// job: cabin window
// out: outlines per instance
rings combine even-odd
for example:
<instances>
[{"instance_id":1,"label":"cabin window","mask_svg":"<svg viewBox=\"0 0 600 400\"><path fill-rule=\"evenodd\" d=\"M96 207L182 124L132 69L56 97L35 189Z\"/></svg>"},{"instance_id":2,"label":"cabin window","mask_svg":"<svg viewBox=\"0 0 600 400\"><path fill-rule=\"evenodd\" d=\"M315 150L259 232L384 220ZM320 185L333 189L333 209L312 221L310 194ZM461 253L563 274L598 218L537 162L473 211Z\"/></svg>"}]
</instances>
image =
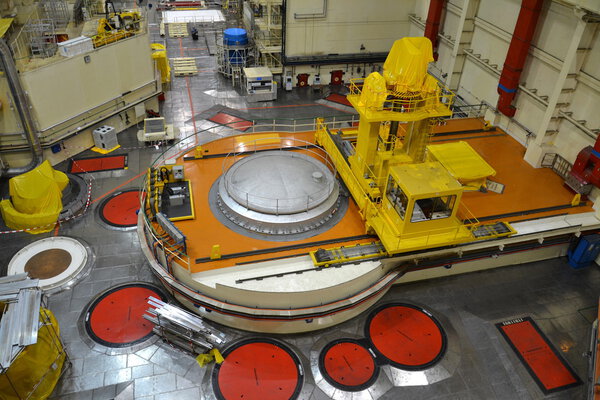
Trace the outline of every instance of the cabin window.
<instances>
[{"instance_id":1,"label":"cabin window","mask_svg":"<svg viewBox=\"0 0 600 400\"><path fill-rule=\"evenodd\" d=\"M388 182L386 193L388 199L403 221L404 219L408 203L408 198L394 179L390 175Z\"/></svg>"},{"instance_id":2,"label":"cabin window","mask_svg":"<svg viewBox=\"0 0 600 400\"><path fill-rule=\"evenodd\" d=\"M422 199L416 200L414 206L411 218L411 222L416 222L440 219L450 217L455 204L456 196L452 195L450 196L445 196Z\"/></svg>"}]
</instances>

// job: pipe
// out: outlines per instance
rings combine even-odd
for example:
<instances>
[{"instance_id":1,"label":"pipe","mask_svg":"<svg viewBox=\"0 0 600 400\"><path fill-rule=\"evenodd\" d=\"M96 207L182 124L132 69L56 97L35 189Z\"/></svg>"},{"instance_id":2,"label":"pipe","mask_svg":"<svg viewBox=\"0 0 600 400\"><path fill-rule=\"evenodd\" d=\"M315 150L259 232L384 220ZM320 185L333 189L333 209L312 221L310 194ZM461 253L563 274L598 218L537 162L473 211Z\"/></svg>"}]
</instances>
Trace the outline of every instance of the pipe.
<instances>
[{"instance_id":1,"label":"pipe","mask_svg":"<svg viewBox=\"0 0 600 400\"><path fill-rule=\"evenodd\" d=\"M536 29L537 24L544 0L522 0L521 9L514 30L513 34L499 82L497 90L499 94L497 109L505 115L512 118L516 114L516 109L512 104L518 88L523 67L527 58L532 39Z\"/></svg>"},{"instance_id":2,"label":"pipe","mask_svg":"<svg viewBox=\"0 0 600 400\"><path fill-rule=\"evenodd\" d=\"M34 121L30 112L30 107L25 92L22 88L18 74L10 49L4 39L0 39L0 61L5 73L15 106L20 118L31 153L32 159L26 166L20 167L9 168L4 171L0 171L0 176L15 176L31 170L36 167L41 163L43 156L43 151L39 139Z\"/></svg>"},{"instance_id":3,"label":"pipe","mask_svg":"<svg viewBox=\"0 0 600 400\"><path fill-rule=\"evenodd\" d=\"M284 65L323 65L346 64L352 64L377 63L384 62L389 53L369 53L367 54L354 53L350 54L337 54L321 55L301 56L285 57Z\"/></svg>"},{"instance_id":4,"label":"pipe","mask_svg":"<svg viewBox=\"0 0 600 400\"><path fill-rule=\"evenodd\" d=\"M294 19L304 19L321 18L325 18L327 15L327 6L328 0L323 0L323 11L320 13L312 13L304 14L294 13Z\"/></svg>"},{"instance_id":5,"label":"pipe","mask_svg":"<svg viewBox=\"0 0 600 400\"><path fill-rule=\"evenodd\" d=\"M429 9L424 31L424 36L430 39L432 43L434 61L438 61L437 45L438 47L438 37L439 27L441 20L442 13L445 2L445 0L431 0L430 2Z\"/></svg>"}]
</instances>

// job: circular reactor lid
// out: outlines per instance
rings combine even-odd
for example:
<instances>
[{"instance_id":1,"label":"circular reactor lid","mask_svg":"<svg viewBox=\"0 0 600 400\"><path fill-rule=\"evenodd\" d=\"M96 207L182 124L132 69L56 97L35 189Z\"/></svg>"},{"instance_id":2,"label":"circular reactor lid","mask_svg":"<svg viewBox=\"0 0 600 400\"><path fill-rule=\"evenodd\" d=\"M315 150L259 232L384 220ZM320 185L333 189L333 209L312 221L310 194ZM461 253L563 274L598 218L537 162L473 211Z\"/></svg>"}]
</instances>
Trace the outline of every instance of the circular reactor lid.
<instances>
[{"instance_id":1,"label":"circular reactor lid","mask_svg":"<svg viewBox=\"0 0 600 400\"><path fill-rule=\"evenodd\" d=\"M209 204L216 217L234 230L252 237L257 232L263 240L296 240L313 236L332 227L342 218L347 208L347 197L342 195L335 175L318 157L325 159L319 152L312 152L313 156L293 151L267 151L246 156L236 161L219 179L212 187L209 196Z\"/></svg>"},{"instance_id":2,"label":"circular reactor lid","mask_svg":"<svg viewBox=\"0 0 600 400\"><path fill-rule=\"evenodd\" d=\"M24 247L15 254L8 265L8 275L14 275L27 272L31 278L39 279L40 288L46 291L53 291L72 284L87 268L89 257L87 246L75 239L69 237L57 236L39 240Z\"/></svg>"},{"instance_id":3,"label":"circular reactor lid","mask_svg":"<svg viewBox=\"0 0 600 400\"><path fill-rule=\"evenodd\" d=\"M269 214L292 214L307 211L314 208L324 202L332 193L337 188L334 176L325 165L314 158L300 153L275 151L256 154L242 159L231 166L223 177L225 191L238 203L252 210Z\"/></svg>"}]
</instances>

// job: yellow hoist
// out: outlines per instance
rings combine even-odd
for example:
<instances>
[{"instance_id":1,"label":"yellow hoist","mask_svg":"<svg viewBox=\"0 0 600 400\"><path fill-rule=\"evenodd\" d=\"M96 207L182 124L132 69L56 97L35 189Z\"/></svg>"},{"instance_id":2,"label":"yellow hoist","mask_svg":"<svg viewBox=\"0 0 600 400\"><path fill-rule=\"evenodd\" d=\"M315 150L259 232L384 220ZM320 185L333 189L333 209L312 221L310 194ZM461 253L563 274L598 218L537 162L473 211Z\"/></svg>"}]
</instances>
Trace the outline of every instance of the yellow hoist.
<instances>
[{"instance_id":1,"label":"yellow hoist","mask_svg":"<svg viewBox=\"0 0 600 400\"><path fill-rule=\"evenodd\" d=\"M134 35L140 32L141 26L141 14L137 11L116 11L114 5L111 0L105 1L105 17L98 20L97 34L92 37L93 47L97 48L117 41Z\"/></svg>"},{"instance_id":2,"label":"yellow hoist","mask_svg":"<svg viewBox=\"0 0 600 400\"><path fill-rule=\"evenodd\" d=\"M437 82L435 78L427 73L427 65L433 60L431 42L426 37L397 39L384 63L383 74L374 71L365 80L353 80L347 98L360 115L358 130L354 132L330 132L322 119L317 122L316 140L332 158L337 170L357 204L368 232L376 234L388 255L510 235L515 232L508 223L481 224L460 204L465 185L475 189L485 185L486 178L496 173L466 142L429 145L432 127L452 115L451 106L454 94ZM321 254L321 265L335 263L335 249L329 249L330 254ZM373 255L363 254L364 258L381 257L381 250L374 247ZM448 156L457 152L467 157L459 159ZM468 168L461 167L467 162Z\"/></svg>"}]
</instances>

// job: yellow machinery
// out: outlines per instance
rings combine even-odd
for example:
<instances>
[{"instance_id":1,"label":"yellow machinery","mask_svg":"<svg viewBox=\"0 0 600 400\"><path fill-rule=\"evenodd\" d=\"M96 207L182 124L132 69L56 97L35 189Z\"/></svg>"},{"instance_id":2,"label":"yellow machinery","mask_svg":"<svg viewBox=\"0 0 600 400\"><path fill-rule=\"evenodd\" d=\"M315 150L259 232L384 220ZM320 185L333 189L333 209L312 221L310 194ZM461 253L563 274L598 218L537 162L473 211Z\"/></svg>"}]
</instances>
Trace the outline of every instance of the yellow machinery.
<instances>
[{"instance_id":1,"label":"yellow machinery","mask_svg":"<svg viewBox=\"0 0 600 400\"><path fill-rule=\"evenodd\" d=\"M162 212L171 221L178 221L196 218L195 214L192 189L190 180L184 178L184 167L181 165L165 165L157 169L149 168L147 175L148 181L147 191L148 195L145 201L146 206L153 215Z\"/></svg>"},{"instance_id":2,"label":"yellow machinery","mask_svg":"<svg viewBox=\"0 0 600 400\"><path fill-rule=\"evenodd\" d=\"M98 23L97 34L92 38L94 49L134 35L140 31L141 23L141 14L137 11L124 11L116 12L111 2L108 0L105 4L106 13L104 18L99 19ZM109 4L112 8L113 13L109 13Z\"/></svg>"},{"instance_id":3,"label":"yellow machinery","mask_svg":"<svg viewBox=\"0 0 600 400\"><path fill-rule=\"evenodd\" d=\"M60 329L57 321L52 312L44 308L40 308L39 314L39 329L37 335L37 342L24 348L7 370L0 374L0 398L4 400L37 399L45 399L50 397L63 372L62 366L66 359L66 353L60 338ZM0 303L0 310L5 308L5 303Z\"/></svg>"},{"instance_id":4,"label":"yellow machinery","mask_svg":"<svg viewBox=\"0 0 600 400\"><path fill-rule=\"evenodd\" d=\"M152 54L152 58L155 60L157 69L158 69L161 75L161 81L163 85L169 83L171 79L171 71L168 58L166 48L163 44L155 43L151 43L151 49L153 50Z\"/></svg>"},{"instance_id":5,"label":"yellow machinery","mask_svg":"<svg viewBox=\"0 0 600 400\"><path fill-rule=\"evenodd\" d=\"M436 148L435 153L442 161L428 155L427 150L432 127L442 118L451 116L452 93L437 82L427 71L427 64L433 60L431 42L425 37L399 39L395 42L384 64L383 75L376 72L372 73L363 81L353 80L347 98L360 115L358 131L354 132L357 141L348 140L352 133L333 133L319 120L316 140L331 156L341 177L351 193L359 208L368 232L377 234L388 255L428 248L458 244L474 240L510 235L515 231L506 223L481 225L459 208L464 187L443 163L449 159L441 156L453 150ZM496 173L479 157L476 166L484 171L476 174L472 180L481 184L485 177ZM465 143L460 145L464 153L477 153ZM449 161L456 167L456 160Z\"/></svg>"},{"instance_id":6,"label":"yellow machinery","mask_svg":"<svg viewBox=\"0 0 600 400\"><path fill-rule=\"evenodd\" d=\"M22 229L31 234L36 234L51 231L55 225L63 208L62 199L62 190L68 185L68 178L63 172L55 170L47 159L36 168L13 178L9 179L9 189L10 199L0 200L0 212L4 222L9 228L17 230Z\"/></svg>"},{"instance_id":7,"label":"yellow machinery","mask_svg":"<svg viewBox=\"0 0 600 400\"><path fill-rule=\"evenodd\" d=\"M488 178L496 174L495 170L485 162L485 160L467 143L463 141L459 141L441 144L434 144L427 146L429 160L439 161L457 181L458 180L466 189L477 190L486 187Z\"/></svg>"}]
</instances>

